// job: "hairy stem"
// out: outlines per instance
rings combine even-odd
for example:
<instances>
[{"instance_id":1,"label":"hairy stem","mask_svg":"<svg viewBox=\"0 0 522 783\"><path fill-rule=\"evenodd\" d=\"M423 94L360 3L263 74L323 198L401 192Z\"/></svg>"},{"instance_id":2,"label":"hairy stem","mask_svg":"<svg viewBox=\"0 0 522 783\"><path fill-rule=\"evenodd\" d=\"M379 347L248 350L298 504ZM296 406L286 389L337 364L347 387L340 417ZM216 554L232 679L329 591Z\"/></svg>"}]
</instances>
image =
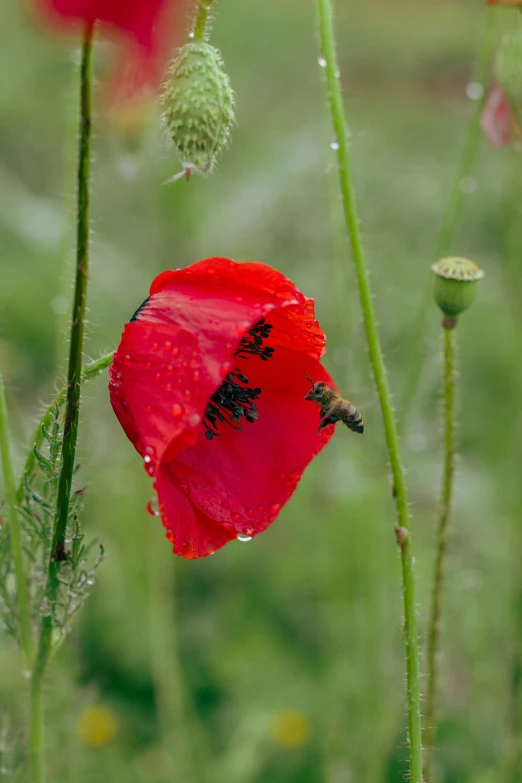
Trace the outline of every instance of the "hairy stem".
<instances>
[{"instance_id":1,"label":"hairy stem","mask_svg":"<svg viewBox=\"0 0 522 783\"><path fill-rule=\"evenodd\" d=\"M424 735L425 755L425 781L431 781L436 727L436 711L438 676L438 661L440 633L441 604L444 563L447 545L447 535L451 504L455 463L455 320L443 319L444 361L444 457L443 478L437 537L437 545L432 590L431 606L427 642L427 666L428 678L426 702L426 726Z\"/></svg>"},{"instance_id":2,"label":"hairy stem","mask_svg":"<svg viewBox=\"0 0 522 783\"><path fill-rule=\"evenodd\" d=\"M80 73L80 125L77 202L77 243L75 285L70 342L61 466L46 589L46 608L42 610L37 655L31 678L31 707L36 707L31 716L31 783L43 783L45 775L42 708L41 703L43 678L52 647L52 608L56 600L59 587L59 571L61 564L67 557L65 542L76 450L82 371L83 343L89 263L89 183L91 154L92 118L91 94L92 90L92 27L88 26L84 32Z\"/></svg>"},{"instance_id":3,"label":"hairy stem","mask_svg":"<svg viewBox=\"0 0 522 783\"><path fill-rule=\"evenodd\" d=\"M44 429L48 430L55 411L66 399L67 391L67 386L64 386L56 395L44 411L34 433L24 466L17 492L17 499L19 503L23 498L25 478L30 476L34 469L36 461L35 451L39 450L42 444L44 437ZM114 353L110 352L91 362L83 369L81 377L81 383L97 376L111 365Z\"/></svg>"},{"instance_id":4,"label":"hairy stem","mask_svg":"<svg viewBox=\"0 0 522 783\"><path fill-rule=\"evenodd\" d=\"M379 398L389 458L391 465L397 509L397 536L401 549L404 608L404 627L407 673L407 701L410 753L410 783L422 783L422 757L419 658L413 563L409 530L409 515L407 489L400 453L398 435L386 370L382 354L373 303L373 296L363 248L351 172L350 158L335 43L331 4L331 0L317 0L322 60L325 64L326 80L333 125L338 147L337 156L341 191L347 228L350 239L369 354Z\"/></svg>"},{"instance_id":5,"label":"hairy stem","mask_svg":"<svg viewBox=\"0 0 522 783\"><path fill-rule=\"evenodd\" d=\"M474 106L470 114L456 174L446 205L435 248L433 262L450 254L456 232L469 196L461 187L463 180L471 176L475 168L481 135L480 122L487 96L487 83L495 48L495 32L496 7L490 7L487 12L485 27L476 63L474 81L483 88L482 98L474 102ZM414 324L410 332L412 343L409 353L409 360L404 373L404 383L400 403L401 428L407 420L409 410L418 387L424 359L424 349L430 324L432 292L431 278L425 289L416 314Z\"/></svg>"},{"instance_id":6,"label":"hairy stem","mask_svg":"<svg viewBox=\"0 0 522 783\"><path fill-rule=\"evenodd\" d=\"M195 42L202 42L206 41L210 33L211 19L210 13L215 0L199 0L197 8L192 37Z\"/></svg>"},{"instance_id":7,"label":"hairy stem","mask_svg":"<svg viewBox=\"0 0 522 783\"><path fill-rule=\"evenodd\" d=\"M8 417L3 376L0 369L0 446L6 499L11 549L15 572L20 633L20 642L25 666L30 668L32 652L32 641L29 596L22 546L22 535L17 506L16 488L12 461L8 423Z\"/></svg>"}]
</instances>

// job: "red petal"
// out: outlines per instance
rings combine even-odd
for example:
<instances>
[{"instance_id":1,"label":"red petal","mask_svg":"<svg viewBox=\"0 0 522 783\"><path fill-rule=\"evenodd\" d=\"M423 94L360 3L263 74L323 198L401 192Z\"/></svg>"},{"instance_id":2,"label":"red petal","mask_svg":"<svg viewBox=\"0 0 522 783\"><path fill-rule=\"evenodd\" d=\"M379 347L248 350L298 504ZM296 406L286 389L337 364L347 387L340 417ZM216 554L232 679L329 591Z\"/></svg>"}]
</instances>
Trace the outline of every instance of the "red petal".
<instances>
[{"instance_id":1,"label":"red petal","mask_svg":"<svg viewBox=\"0 0 522 783\"><path fill-rule=\"evenodd\" d=\"M212 554L236 536L234 531L227 531L224 527L208 517L190 501L176 485L176 484L163 466L159 469L156 485L162 520L167 532L167 537L173 545L173 552L187 559L194 559Z\"/></svg>"},{"instance_id":2,"label":"red petal","mask_svg":"<svg viewBox=\"0 0 522 783\"><path fill-rule=\"evenodd\" d=\"M240 365L253 387L261 386L263 390L258 400L259 420L252 424L245 421L240 432L223 424L220 429L220 436L209 442L200 427L197 444L173 455L167 450L163 460L169 473L196 506L212 519L231 525L235 533L253 536L265 530L274 520L285 503L290 499L305 468L330 439L335 428L331 425L319 432L319 409L313 402L303 399L310 387L306 372L315 380L334 386L332 379L320 364L300 353L290 350L279 350L265 363L250 360Z\"/></svg>"}]
</instances>

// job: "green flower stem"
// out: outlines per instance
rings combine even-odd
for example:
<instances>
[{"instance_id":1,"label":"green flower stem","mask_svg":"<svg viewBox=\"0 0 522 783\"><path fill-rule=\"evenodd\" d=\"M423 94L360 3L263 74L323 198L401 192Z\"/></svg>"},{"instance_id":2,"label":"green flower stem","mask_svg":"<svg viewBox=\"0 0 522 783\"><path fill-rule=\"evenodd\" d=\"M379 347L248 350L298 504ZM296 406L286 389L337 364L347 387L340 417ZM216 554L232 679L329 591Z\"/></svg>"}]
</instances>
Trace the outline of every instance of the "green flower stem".
<instances>
[{"instance_id":1,"label":"green flower stem","mask_svg":"<svg viewBox=\"0 0 522 783\"><path fill-rule=\"evenodd\" d=\"M477 58L474 81L483 88L482 99L474 101L474 107L470 114L457 172L447 202L437 240L433 262L450 254L457 228L469 197L461 187L462 181L473 173L476 163L478 150L482 134L480 122L487 97L487 84L495 49L495 35L496 7L489 7L482 39ZM432 296L432 281L430 277L420 302L413 327L410 331L412 346L409 356L409 362L405 370L403 387L399 410L401 426L406 422L411 405L419 384L424 358L424 349L430 324Z\"/></svg>"},{"instance_id":2,"label":"green flower stem","mask_svg":"<svg viewBox=\"0 0 522 783\"><path fill-rule=\"evenodd\" d=\"M196 16L193 31L192 39L196 42L203 42L207 40L210 30L211 20L210 13L215 0L199 0L197 8Z\"/></svg>"},{"instance_id":3,"label":"green flower stem","mask_svg":"<svg viewBox=\"0 0 522 783\"><path fill-rule=\"evenodd\" d=\"M432 591L431 608L427 641L427 666L428 678L426 704L426 726L424 735L425 757L425 765L424 769L426 780L431 781L436 725L436 710L438 675L438 660L440 633L441 599L445 554L447 546L447 534L451 505L455 464L455 335L456 319L443 318L444 365L444 458L443 479L437 538L437 544Z\"/></svg>"},{"instance_id":4,"label":"green flower stem","mask_svg":"<svg viewBox=\"0 0 522 783\"><path fill-rule=\"evenodd\" d=\"M365 260L352 180L349 151L334 35L331 0L317 0L320 32L321 54L325 61L326 80L333 125L338 146L337 156L341 190L346 222L351 244L370 359L380 402L387 446L392 471L398 516L397 535L401 550L404 608L404 626L407 672L407 700L410 752L410 783L422 783L422 752L419 659L414 577L409 530L409 514L406 482L400 454L398 435L393 410L392 400L380 344L369 276Z\"/></svg>"},{"instance_id":5,"label":"green flower stem","mask_svg":"<svg viewBox=\"0 0 522 783\"><path fill-rule=\"evenodd\" d=\"M23 470L17 493L17 498L18 502L22 501L24 492L25 478L31 475L34 469L36 459L35 452L41 448L44 436L43 429L49 430L50 426L55 410L63 403L66 398L67 392L67 386L64 386L56 395L44 411L34 433ZM109 367L113 359L114 353L110 352L91 362L83 369L81 377L81 383L92 378L96 377Z\"/></svg>"},{"instance_id":6,"label":"green flower stem","mask_svg":"<svg viewBox=\"0 0 522 783\"><path fill-rule=\"evenodd\" d=\"M25 666L30 667L32 652L32 641L28 585L25 571L22 544L22 533L17 508L16 488L11 453L6 399L2 373L0 369L0 444L6 499L12 558L14 562L20 627L20 640Z\"/></svg>"},{"instance_id":7,"label":"green flower stem","mask_svg":"<svg viewBox=\"0 0 522 783\"><path fill-rule=\"evenodd\" d=\"M42 691L43 678L52 648L52 609L59 587L59 571L61 562L66 559L65 540L75 459L78 427L82 370L83 343L87 288L89 269L89 184L91 153L92 121L92 50L93 32L92 27L86 27L83 38L80 74L80 125L77 210L77 245L75 286L71 329L62 456L46 589L47 610L42 612L37 654L31 678L31 703L32 711L30 727L31 761L31 783L43 783L45 779L43 728Z\"/></svg>"}]
</instances>

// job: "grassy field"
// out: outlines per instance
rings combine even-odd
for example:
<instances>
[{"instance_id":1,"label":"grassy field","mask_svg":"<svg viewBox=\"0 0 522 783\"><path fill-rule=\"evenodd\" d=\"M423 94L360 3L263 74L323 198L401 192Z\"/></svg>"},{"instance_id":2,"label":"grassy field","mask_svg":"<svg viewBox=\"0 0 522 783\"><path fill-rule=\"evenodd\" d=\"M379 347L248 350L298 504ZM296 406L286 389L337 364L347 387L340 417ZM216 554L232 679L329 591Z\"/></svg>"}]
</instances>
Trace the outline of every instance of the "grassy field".
<instances>
[{"instance_id":1,"label":"grassy field","mask_svg":"<svg viewBox=\"0 0 522 783\"><path fill-rule=\"evenodd\" d=\"M341 430L306 473L294 497L270 529L250 544L232 543L212 558L189 563L172 556L160 523L146 513L151 484L111 410L104 376L85 388L80 445L81 479L88 487L85 527L103 542L107 554L95 590L53 666L45 691L51 780L75 783L200 783L397 783L406 768L403 644L399 562L380 411L373 389L348 246L344 236L317 45L313 2L220 0L213 41L221 50L237 96L237 128L213 178L164 184L180 168L162 138L155 106L131 123L116 116L98 89L93 188L92 256L87 353L93 357L116 346L124 324L146 296L151 279L160 271L213 255L262 260L279 268L317 302L317 316L328 336L327 368L365 417L364 439ZM498 783L504 779L512 715L512 662L518 632L514 591L520 564L520 361L521 163L515 150L491 150L485 140L453 251L475 259L487 272L476 303L459 328L460 407L458 472L445 592L438 772L439 783ZM454 179L471 104L465 95L487 12L478 0L420 3L413 0L339 0L337 31L358 194L384 349L397 401L411 351L416 313L430 279L435 243L449 189ZM76 55L30 26L19 3L11 0L0 12L0 361L8 380L15 438L26 443L40 409L64 374L74 235L74 192ZM412 503L421 634L424 643L441 470L441 363L437 309L432 306L432 332L414 405L401 425ZM15 648L4 636L0 642L0 699L11 716L8 744L23 748L25 689ZM107 728L96 738L88 723L92 707L104 710L95 725ZM98 77L103 84L108 45L98 48Z\"/></svg>"}]
</instances>

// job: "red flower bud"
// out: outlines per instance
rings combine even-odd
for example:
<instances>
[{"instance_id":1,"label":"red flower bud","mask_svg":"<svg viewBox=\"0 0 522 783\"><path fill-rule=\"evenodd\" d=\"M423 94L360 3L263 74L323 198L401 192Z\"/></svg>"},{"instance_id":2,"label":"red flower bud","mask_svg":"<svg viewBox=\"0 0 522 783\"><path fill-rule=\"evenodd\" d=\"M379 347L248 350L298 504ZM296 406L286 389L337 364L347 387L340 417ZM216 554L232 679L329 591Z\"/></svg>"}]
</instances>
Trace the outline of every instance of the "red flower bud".
<instances>
[{"instance_id":1,"label":"red flower bud","mask_svg":"<svg viewBox=\"0 0 522 783\"><path fill-rule=\"evenodd\" d=\"M317 406L304 398L311 386L307 376L336 388L320 362L325 350L325 336L314 316L314 302L302 294L291 281L264 263L239 263L216 257L192 265L185 269L161 273L153 282L149 297L126 326L111 367L109 388L112 406L129 439L143 458L147 472L155 478L159 512L175 553L189 559L210 555L233 538L248 539L268 528L293 493L306 466L329 440L335 427L331 424L318 431L319 415Z\"/></svg>"}]
</instances>

